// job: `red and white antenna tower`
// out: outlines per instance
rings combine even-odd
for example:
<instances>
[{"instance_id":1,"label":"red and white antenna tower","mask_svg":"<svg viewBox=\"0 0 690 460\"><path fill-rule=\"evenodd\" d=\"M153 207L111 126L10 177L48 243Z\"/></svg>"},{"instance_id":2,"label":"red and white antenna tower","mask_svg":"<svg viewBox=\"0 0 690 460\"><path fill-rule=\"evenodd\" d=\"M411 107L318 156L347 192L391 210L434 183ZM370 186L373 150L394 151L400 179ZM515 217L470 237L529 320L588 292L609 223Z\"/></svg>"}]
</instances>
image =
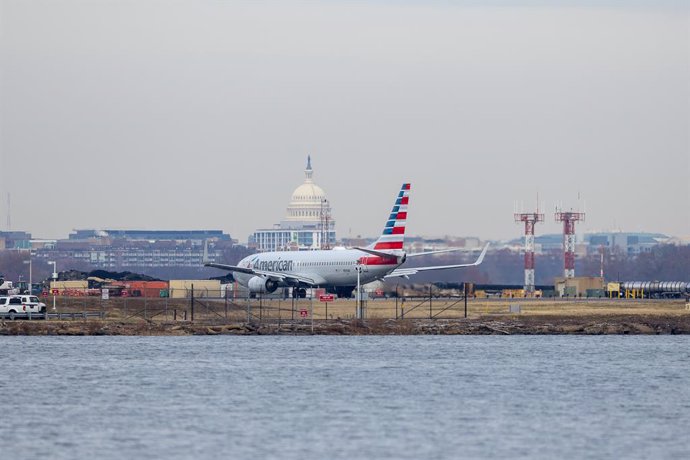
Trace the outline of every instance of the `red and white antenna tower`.
<instances>
[{"instance_id":1,"label":"red and white antenna tower","mask_svg":"<svg viewBox=\"0 0 690 460\"><path fill-rule=\"evenodd\" d=\"M534 227L536 223L544 221L544 214L540 213L537 205L537 212L533 213L514 213L515 223L524 222L525 247L524 268L524 291L532 294L535 290L535 265L534 248Z\"/></svg>"},{"instance_id":2,"label":"red and white antenna tower","mask_svg":"<svg viewBox=\"0 0 690 460\"><path fill-rule=\"evenodd\" d=\"M563 242L564 250L564 278L573 278L575 275L575 222L585 220L585 212L562 211L557 208L555 214L555 220L558 222L563 222L563 232L564 238Z\"/></svg>"}]
</instances>

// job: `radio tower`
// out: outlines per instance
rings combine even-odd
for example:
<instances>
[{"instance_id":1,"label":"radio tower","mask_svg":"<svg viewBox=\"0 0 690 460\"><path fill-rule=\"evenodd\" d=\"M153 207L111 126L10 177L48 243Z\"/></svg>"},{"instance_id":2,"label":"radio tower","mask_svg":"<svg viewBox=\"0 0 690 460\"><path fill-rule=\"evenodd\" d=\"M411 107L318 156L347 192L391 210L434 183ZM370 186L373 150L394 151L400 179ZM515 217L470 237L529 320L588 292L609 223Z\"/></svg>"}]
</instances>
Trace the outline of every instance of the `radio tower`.
<instances>
[{"instance_id":1,"label":"radio tower","mask_svg":"<svg viewBox=\"0 0 690 460\"><path fill-rule=\"evenodd\" d=\"M321 234L320 249L330 249L330 209L327 198L321 201L320 218L320 226Z\"/></svg>"},{"instance_id":2,"label":"radio tower","mask_svg":"<svg viewBox=\"0 0 690 460\"><path fill-rule=\"evenodd\" d=\"M7 194L7 221L6 223L8 232L11 231L11 196L9 192Z\"/></svg>"},{"instance_id":3,"label":"radio tower","mask_svg":"<svg viewBox=\"0 0 690 460\"><path fill-rule=\"evenodd\" d=\"M534 293L535 289L535 268L534 245L534 227L537 222L544 222L544 214L539 213L537 205L537 212L533 213L514 213L515 223L524 222L525 246L524 269L524 289L526 293Z\"/></svg>"},{"instance_id":4,"label":"radio tower","mask_svg":"<svg viewBox=\"0 0 690 460\"><path fill-rule=\"evenodd\" d=\"M585 212L580 212L568 211L566 212L560 211L557 207L555 215L555 220L558 222L563 222L564 248L564 278L573 278L575 275L575 222L585 220Z\"/></svg>"}]
</instances>

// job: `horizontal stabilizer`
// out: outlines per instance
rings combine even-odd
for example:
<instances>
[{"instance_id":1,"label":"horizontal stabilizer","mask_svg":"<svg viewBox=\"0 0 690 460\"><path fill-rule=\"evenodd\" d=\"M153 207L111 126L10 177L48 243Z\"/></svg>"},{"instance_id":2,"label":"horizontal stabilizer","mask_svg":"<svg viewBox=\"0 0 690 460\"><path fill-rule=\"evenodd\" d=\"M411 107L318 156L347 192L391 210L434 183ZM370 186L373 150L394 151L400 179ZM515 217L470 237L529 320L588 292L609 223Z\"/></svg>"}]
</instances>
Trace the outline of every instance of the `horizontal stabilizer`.
<instances>
[{"instance_id":1,"label":"horizontal stabilizer","mask_svg":"<svg viewBox=\"0 0 690 460\"><path fill-rule=\"evenodd\" d=\"M386 252L378 251L370 249L358 247L355 247L354 249L380 257L385 258L397 257L399 255L393 252Z\"/></svg>"}]
</instances>

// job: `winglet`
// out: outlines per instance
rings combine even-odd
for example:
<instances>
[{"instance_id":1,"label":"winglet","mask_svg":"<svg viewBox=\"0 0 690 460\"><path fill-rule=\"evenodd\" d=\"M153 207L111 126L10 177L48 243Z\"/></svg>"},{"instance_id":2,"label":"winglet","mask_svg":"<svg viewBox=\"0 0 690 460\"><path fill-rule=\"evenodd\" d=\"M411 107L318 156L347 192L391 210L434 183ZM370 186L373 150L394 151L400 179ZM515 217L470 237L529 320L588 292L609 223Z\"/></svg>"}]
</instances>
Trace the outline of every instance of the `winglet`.
<instances>
[{"instance_id":1,"label":"winglet","mask_svg":"<svg viewBox=\"0 0 690 460\"><path fill-rule=\"evenodd\" d=\"M485 256L489 247L490 243L487 243L481 253L477 260L473 265L479 265L482 263Z\"/></svg>"}]
</instances>

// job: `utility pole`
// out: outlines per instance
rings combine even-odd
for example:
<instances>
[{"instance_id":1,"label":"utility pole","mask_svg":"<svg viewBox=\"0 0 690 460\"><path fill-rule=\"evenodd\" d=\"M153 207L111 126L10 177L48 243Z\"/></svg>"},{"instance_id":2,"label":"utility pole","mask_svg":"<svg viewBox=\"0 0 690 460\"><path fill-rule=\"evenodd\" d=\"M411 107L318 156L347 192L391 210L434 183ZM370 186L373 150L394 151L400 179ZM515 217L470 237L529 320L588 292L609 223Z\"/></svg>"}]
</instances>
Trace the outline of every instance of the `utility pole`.
<instances>
[{"instance_id":1,"label":"utility pole","mask_svg":"<svg viewBox=\"0 0 690 460\"><path fill-rule=\"evenodd\" d=\"M52 277L55 283L57 282L58 275L56 265L56 261L50 261L47 263L53 265L53 270ZM53 311L57 310L56 309L56 298L55 291L56 290L51 287L51 292L53 296Z\"/></svg>"}]
</instances>

